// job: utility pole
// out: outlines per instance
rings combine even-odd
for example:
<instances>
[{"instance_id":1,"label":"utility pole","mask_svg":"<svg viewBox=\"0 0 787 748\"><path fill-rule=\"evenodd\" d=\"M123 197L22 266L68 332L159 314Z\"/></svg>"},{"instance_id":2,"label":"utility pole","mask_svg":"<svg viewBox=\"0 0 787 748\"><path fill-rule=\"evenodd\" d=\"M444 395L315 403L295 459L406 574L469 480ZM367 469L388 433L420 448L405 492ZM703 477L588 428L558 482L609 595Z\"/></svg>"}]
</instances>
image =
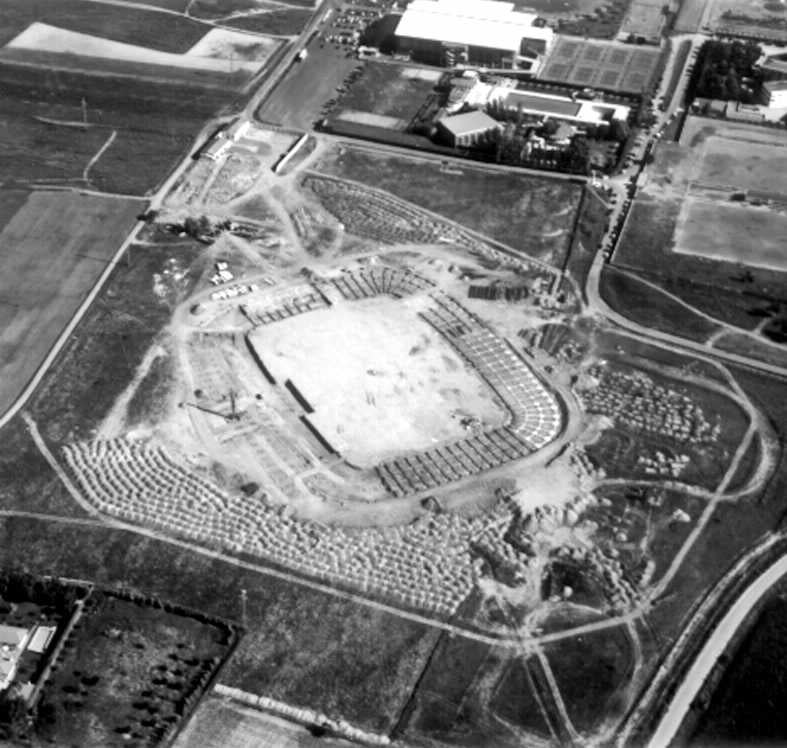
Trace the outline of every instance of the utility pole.
<instances>
[{"instance_id":1,"label":"utility pole","mask_svg":"<svg viewBox=\"0 0 787 748\"><path fill-rule=\"evenodd\" d=\"M241 600L242 612L241 616L242 620L242 625L246 630L247 626L247 591L245 588L241 590Z\"/></svg>"},{"instance_id":2,"label":"utility pole","mask_svg":"<svg viewBox=\"0 0 787 748\"><path fill-rule=\"evenodd\" d=\"M87 127L88 122L87 121L87 104L86 99L82 96L81 103L83 126Z\"/></svg>"}]
</instances>

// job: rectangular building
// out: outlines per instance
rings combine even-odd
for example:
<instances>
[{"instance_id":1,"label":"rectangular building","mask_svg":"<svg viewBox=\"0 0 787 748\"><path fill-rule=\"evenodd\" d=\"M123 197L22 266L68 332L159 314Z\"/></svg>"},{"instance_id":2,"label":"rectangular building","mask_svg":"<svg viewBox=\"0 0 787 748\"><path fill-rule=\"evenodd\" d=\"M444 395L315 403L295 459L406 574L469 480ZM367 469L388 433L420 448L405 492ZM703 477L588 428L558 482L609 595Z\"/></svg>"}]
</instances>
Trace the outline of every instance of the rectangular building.
<instances>
[{"instance_id":1,"label":"rectangular building","mask_svg":"<svg viewBox=\"0 0 787 748\"><path fill-rule=\"evenodd\" d=\"M535 70L541 58L551 47L555 33L534 14L516 11L514 4L495 0L412 0L402 16L395 31L397 50L423 62L440 66L475 65L487 67Z\"/></svg>"},{"instance_id":2,"label":"rectangular building","mask_svg":"<svg viewBox=\"0 0 787 748\"><path fill-rule=\"evenodd\" d=\"M762 84L762 98L765 105L770 108L787 108L787 80L781 80L777 81L768 81Z\"/></svg>"},{"instance_id":3,"label":"rectangular building","mask_svg":"<svg viewBox=\"0 0 787 748\"><path fill-rule=\"evenodd\" d=\"M477 110L451 116L444 117L437 122L437 126L443 139L449 144L455 147L470 147L478 142L488 133L493 130L500 129L501 125L494 119L483 112Z\"/></svg>"}]
</instances>

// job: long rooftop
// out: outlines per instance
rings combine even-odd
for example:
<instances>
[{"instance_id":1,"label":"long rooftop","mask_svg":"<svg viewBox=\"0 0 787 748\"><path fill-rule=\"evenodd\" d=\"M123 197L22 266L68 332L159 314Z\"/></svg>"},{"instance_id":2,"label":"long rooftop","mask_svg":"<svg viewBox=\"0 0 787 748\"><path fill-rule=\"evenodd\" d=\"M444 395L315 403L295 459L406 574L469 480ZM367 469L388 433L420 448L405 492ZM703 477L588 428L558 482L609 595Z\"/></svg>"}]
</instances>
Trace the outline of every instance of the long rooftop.
<instances>
[{"instance_id":1,"label":"long rooftop","mask_svg":"<svg viewBox=\"0 0 787 748\"><path fill-rule=\"evenodd\" d=\"M396 36L432 40L439 40L446 43L510 50L518 54L522 38L550 41L555 33L550 28L534 26L535 14L516 11L514 4L495 0L412 0L405 11L396 29Z\"/></svg>"}]
</instances>

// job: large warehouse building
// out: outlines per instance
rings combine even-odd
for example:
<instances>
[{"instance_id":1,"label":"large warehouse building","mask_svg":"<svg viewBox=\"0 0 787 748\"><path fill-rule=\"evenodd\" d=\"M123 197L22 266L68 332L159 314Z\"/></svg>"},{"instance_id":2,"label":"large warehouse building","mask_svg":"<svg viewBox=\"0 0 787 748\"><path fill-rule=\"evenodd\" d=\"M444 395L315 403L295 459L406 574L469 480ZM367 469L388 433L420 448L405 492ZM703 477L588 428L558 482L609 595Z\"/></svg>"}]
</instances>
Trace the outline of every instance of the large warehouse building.
<instances>
[{"instance_id":1,"label":"large warehouse building","mask_svg":"<svg viewBox=\"0 0 787 748\"><path fill-rule=\"evenodd\" d=\"M399 51L425 63L449 67L466 64L492 67L536 71L542 57L550 48L554 39L554 32L542 23L535 14L516 11L513 3L490 0L412 0L399 21L395 34L397 47Z\"/></svg>"}]
</instances>

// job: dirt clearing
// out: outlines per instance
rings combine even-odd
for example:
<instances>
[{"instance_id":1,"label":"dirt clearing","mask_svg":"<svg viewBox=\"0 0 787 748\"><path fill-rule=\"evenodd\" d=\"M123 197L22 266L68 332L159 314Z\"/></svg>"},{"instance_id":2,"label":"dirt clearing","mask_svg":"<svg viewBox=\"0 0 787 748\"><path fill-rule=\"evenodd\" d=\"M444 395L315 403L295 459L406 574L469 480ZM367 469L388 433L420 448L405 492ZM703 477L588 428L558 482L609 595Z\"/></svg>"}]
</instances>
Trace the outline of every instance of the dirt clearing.
<instances>
[{"instance_id":1,"label":"dirt clearing","mask_svg":"<svg viewBox=\"0 0 787 748\"><path fill-rule=\"evenodd\" d=\"M327 438L352 464L366 467L406 450L426 449L439 442L467 435L463 420L474 417L493 427L502 424L505 415L488 387L467 367L440 335L415 315L426 300L418 296L399 300L381 297L356 302L336 304L329 309L298 315L259 329L253 334L254 346L279 382L290 378L316 412L309 417Z\"/></svg>"}]
</instances>

